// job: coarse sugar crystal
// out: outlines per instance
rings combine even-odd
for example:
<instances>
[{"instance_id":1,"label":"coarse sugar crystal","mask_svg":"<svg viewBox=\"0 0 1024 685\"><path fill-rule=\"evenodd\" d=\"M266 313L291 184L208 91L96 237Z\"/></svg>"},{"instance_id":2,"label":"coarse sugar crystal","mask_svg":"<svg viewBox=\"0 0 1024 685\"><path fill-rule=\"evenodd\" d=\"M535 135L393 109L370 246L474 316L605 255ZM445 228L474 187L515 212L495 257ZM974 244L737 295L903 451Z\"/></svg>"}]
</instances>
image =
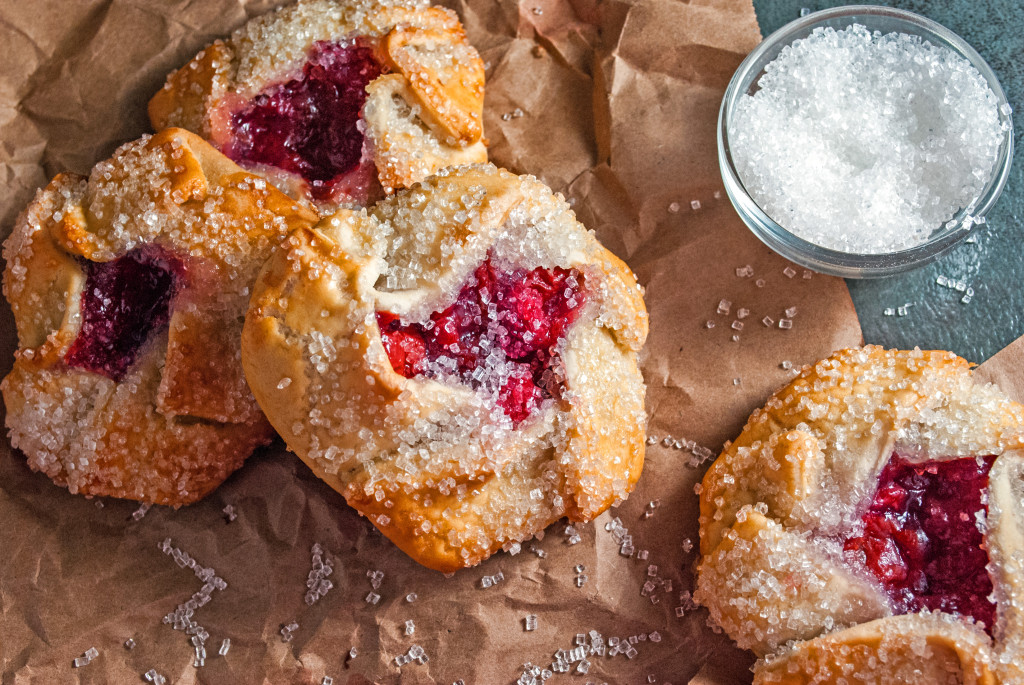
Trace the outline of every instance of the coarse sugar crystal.
<instances>
[{"instance_id":1,"label":"coarse sugar crystal","mask_svg":"<svg viewBox=\"0 0 1024 685\"><path fill-rule=\"evenodd\" d=\"M788 231L816 245L850 253L880 254L906 249L924 242L962 208L969 209L991 177L1006 131L998 110L998 98L979 71L953 50L904 33L880 34L855 23L845 29L817 28L808 37L796 40L765 68L756 93L739 98L729 125L729 144L740 180L758 205Z\"/></svg>"}]
</instances>

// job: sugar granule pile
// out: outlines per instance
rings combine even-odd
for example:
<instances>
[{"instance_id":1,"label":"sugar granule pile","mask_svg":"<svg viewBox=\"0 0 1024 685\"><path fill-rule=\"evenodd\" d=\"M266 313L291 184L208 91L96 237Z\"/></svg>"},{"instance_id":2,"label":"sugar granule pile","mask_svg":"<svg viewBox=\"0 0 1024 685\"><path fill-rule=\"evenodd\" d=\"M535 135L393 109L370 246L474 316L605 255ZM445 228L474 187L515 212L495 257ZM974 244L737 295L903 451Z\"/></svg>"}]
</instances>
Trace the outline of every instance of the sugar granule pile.
<instances>
[{"instance_id":1,"label":"sugar granule pile","mask_svg":"<svg viewBox=\"0 0 1024 685\"><path fill-rule=\"evenodd\" d=\"M903 33L880 34L855 24L845 29L819 28L805 39L796 40L767 65L756 93L739 98L728 130L736 171L749 194L768 215L792 233L817 245L845 252L879 254L921 245L961 209L970 207L991 177L1007 125L1000 121L997 98L977 69L954 51Z\"/></svg>"}]
</instances>

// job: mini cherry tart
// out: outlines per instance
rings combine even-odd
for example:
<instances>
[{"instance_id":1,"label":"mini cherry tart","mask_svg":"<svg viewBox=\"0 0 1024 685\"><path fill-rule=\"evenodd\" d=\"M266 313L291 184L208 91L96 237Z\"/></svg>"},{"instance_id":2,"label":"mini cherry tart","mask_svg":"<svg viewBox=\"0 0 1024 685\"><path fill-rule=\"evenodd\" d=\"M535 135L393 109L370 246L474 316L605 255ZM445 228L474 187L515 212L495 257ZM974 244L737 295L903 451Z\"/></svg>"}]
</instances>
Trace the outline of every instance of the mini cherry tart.
<instances>
[{"instance_id":1,"label":"mini cherry tart","mask_svg":"<svg viewBox=\"0 0 1024 685\"><path fill-rule=\"evenodd\" d=\"M411 0L389 2L304 0L251 20L226 40L218 40L173 74L149 103L150 121L156 130L177 125L202 135L240 165L262 175L295 198L308 200L326 215L341 205L365 205L448 166L487 161L482 132L484 72L481 58L469 44L455 12Z\"/></svg>"},{"instance_id":2,"label":"mini cherry tart","mask_svg":"<svg viewBox=\"0 0 1024 685\"><path fill-rule=\"evenodd\" d=\"M808 367L752 414L740 435L726 446L701 483L701 549L696 598L737 643L763 657L755 668L755 683L842 683L853 672L866 683L943 683L960 672L960 683L1024 682L1017 651L1024 642L1024 577L1020 564L1024 550L1024 407L1010 400L993 385L974 381L969 364L949 351L898 351L869 346L841 351Z\"/></svg>"},{"instance_id":3,"label":"mini cherry tart","mask_svg":"<svg viewBox=\"0 0 1024 685\"><path fill-rule=\"evenodd\" d=\"M28 466L77 494L119 497L180 507L204 497L239 467L255 448L272 440L273 432L252 396L238 363L240 329L252 282L273 246L293 228L311 225L317 216L255 175L248 174L198 136L179 129L170 129L123 145L88 176L58 175L30 204L5 242L4 292L13 310L19 345L11 371L1 384L12 445L25 454Z\"/></svg>"},{"instance_id":4,"label":"mini cherry tart","mask_svg":"<svg viewBox=\"0 0 1024 685\"><path fill-rule=\"evenodd\" d=\"M297 231L267 265L255 286L242 337L243 364L255 397L294 452L405 552L428 567L447 572L478 563L505 545L523 541L557 519L589 520L631 491L643 462L644 389L636 358L647 331L646 311L632 273L578 223L566 204L533 177L520 177L487 164L449 169L362 212L341 210L310 231Z\"/></svg>"}]
</instances>

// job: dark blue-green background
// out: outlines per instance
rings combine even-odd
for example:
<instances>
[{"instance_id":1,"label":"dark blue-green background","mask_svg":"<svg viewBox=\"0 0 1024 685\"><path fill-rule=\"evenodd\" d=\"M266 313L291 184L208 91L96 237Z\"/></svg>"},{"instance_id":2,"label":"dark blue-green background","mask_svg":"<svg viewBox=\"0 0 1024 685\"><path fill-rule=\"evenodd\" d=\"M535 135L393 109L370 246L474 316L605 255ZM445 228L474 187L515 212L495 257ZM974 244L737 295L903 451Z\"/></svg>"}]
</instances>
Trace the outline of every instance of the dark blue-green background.
<instances>
[{"instance_id":1,"label":"dark blue-green background","mask_svg":"<svg viewBox=\"0 0 1024 685\"><path fill-rule=\"evenodd\" d=\"M866 341L892 347L947 348L979 364L1024 333L1024 226L1020 223L1024 208L1024 164L1019 157L1024 108L1024 0L908 0L883 4L916 12L944 25L966 39L983 56L997 74L1014 110L1014 142L1017 152L1008 182L999 201L988 216L988 223L973 232L977 243L962 244L935 263L911 273L885 279L848 281ZM764 36L799 16L802 7L814 11L853 3L800 0L753 0L758 19ZM939 275L962 280L972 286L976 294L969 304L961 304L962 293L935 284ZM906 316L886 316L883 311L913 302Z\"/></svg>"}]
</instances>

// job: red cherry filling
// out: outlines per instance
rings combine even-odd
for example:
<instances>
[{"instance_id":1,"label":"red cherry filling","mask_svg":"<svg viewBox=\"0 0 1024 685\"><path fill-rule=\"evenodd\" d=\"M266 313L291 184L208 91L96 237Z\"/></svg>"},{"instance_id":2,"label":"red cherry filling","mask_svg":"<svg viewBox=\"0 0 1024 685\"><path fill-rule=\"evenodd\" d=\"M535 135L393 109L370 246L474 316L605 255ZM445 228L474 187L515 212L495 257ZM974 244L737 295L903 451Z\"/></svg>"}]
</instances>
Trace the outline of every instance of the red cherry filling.
<instances>
[{"instance_id":1,"label":"red cherry filling","mask_svg":"<svg viewBox=\"0 0 1024 685\"><path fill-rule=\"evenodd\" d=\"M446 370L457 373L461 381L476 389L494 382L488 375L496 376L498 404L516 425L525 420L542 399L560 397L561 389L551 370L556 346L576 317L585 300L580 273L573 269L496 270L488 258L475 272L470 280L460 291L455 303L443 311L433 313L427 323L403 325L395 315L388 312L376 312L385 350L395 371L408 378L421 374L435 376Z\"/></svg>"},{"instance_id":2,"label":"red cherry filling","mask_svg":"<svg viewBox=\"0 0 1024 685\"><path fill-rule=\"evenodd\" d=\"M169 306L184 274L184 264L176 257L157 246L145 246L131 251L119 258L106 263L87 262L87 279L81 298L82 327L64 358L66 364L104 375L116 381L121 380L134 361L140 348L153 330L166 324L169 317Z\"/></svg>"},{"instance_id":3,"label":"red cherry filling","mask_svg":"<svg viewBox=\"0 0 1024 685\"><path fill-rule=\"evenodd\" d=\"M996 608L990 597L994 587L986 568L988 557L979 523L987 514L988 475L995 456L913 463L895 453L880 475L878 488L863 521L865 526L863 535L846 539L844 550L863 552L868 569L880 580L899 614L931 609L972 617L991 631L994 625Z\"/></svg>"},{"instance_id":4,"label":"red cherry filling","mask_svg":"<svg viewBox=\"0 0 1024 685\"><path fill-rule=\"evenodd\" d=\"M369 47L318 41L312 49L301 76L286 83L273 86L258 95L243 109L232 116L233 139L227 150L228 156L237 161L270 165L299 175L308 182L313 196L320 200L328 200L336 186L341 185L345 176L360 167L364 137L358 126L361 111L367 97L366 86L383 72Z\"/></svg>"}]
</instances>

